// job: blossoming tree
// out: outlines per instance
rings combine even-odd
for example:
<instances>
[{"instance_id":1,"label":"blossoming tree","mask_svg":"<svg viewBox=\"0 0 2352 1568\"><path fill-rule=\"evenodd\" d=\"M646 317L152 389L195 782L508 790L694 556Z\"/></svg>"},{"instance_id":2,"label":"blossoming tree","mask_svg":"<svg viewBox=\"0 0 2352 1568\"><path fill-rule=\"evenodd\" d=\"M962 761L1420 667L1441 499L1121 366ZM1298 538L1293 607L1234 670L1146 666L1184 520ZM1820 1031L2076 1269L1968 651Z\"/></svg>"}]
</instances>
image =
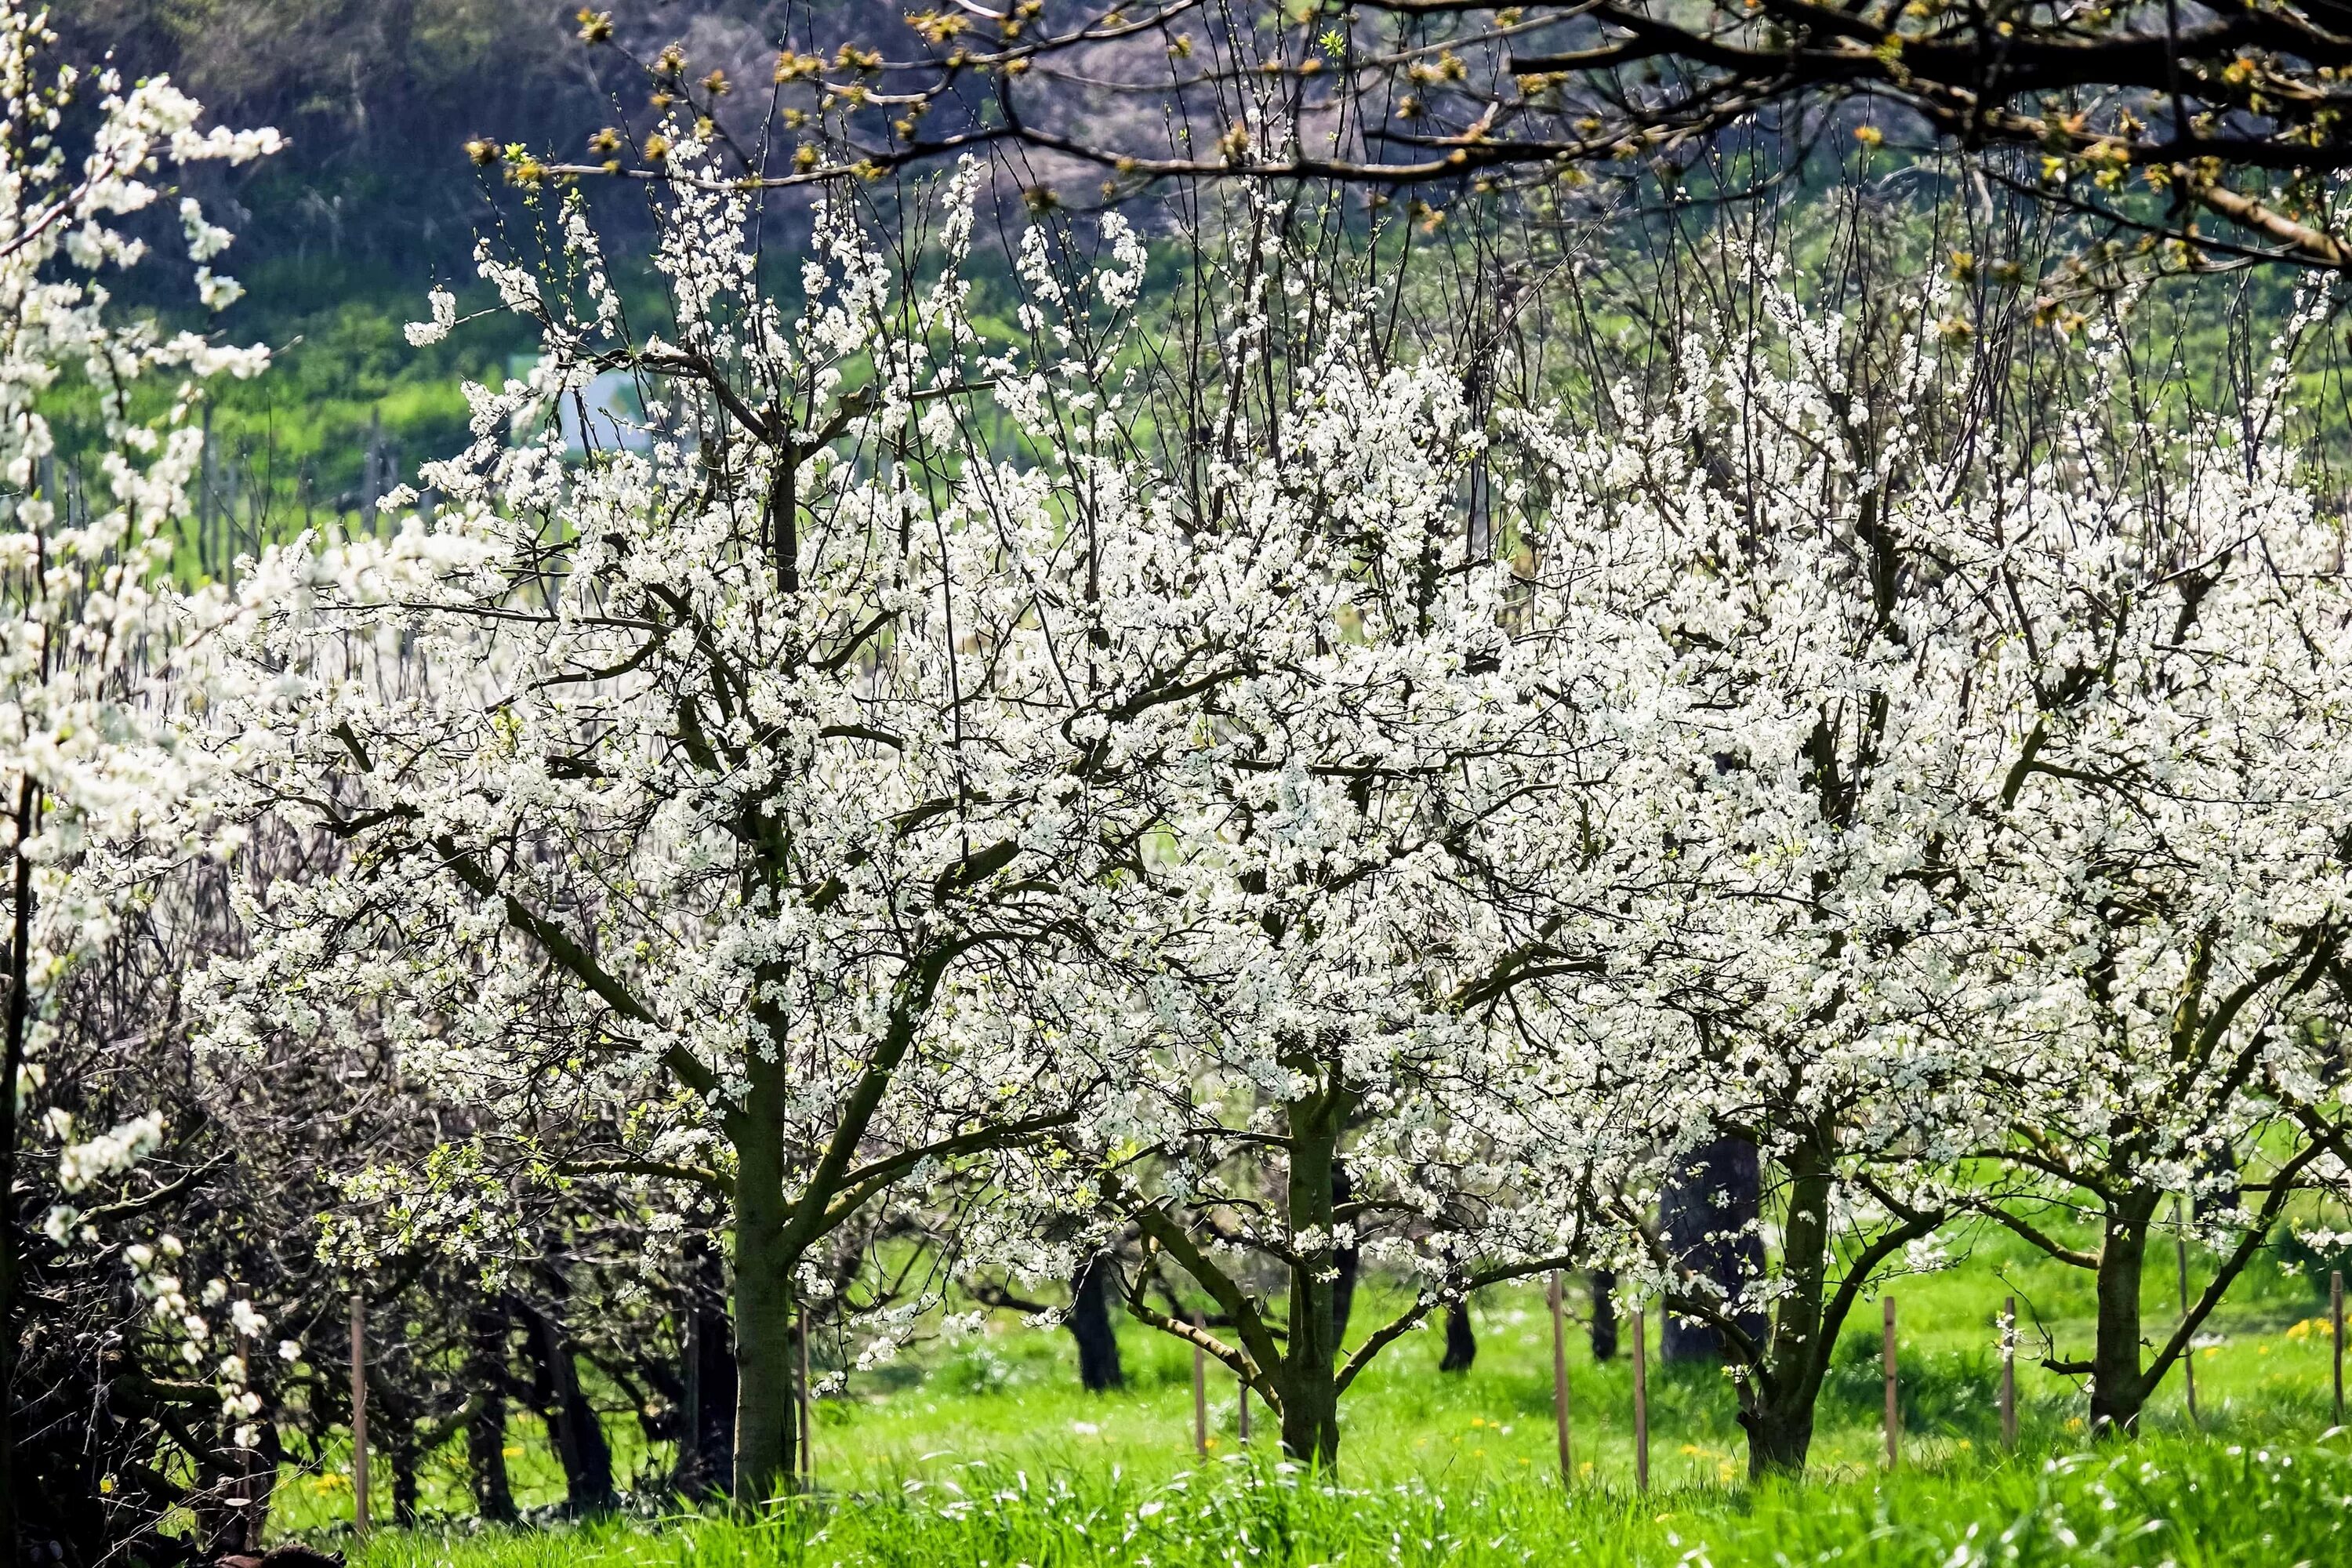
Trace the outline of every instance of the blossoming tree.
<instances>
[{"instance_id":1,"label":"blossoming tree","mask_svg":"<svg viewBox=\"0 0 2352 1568\"><path fill-rule=\"evenodd\" d=\"M1973 722L1962 678L1978 617L1962 586L1934 569L1939 508L1964 448L1922 410L1949 364L1896 321L1855 321L1801 303L1766 257L1733 256L1758 304L1753 321L1701 320L1655 386L1618 388L1617 405L1646 413L1605 431L1528 420L1520 437L1550 488L1545 568L1610 607L1619 676L1608 693L1622 760L1580 815L1535 836L1563 858L1596 837L1613 845L1612 896L1555 917L1602 962L1551 978L1518 1016L1549 1041L1599 1118L1652 1152L1633 1182L1595 1196L1623 1279L1683 1319L1712 1328L1737 1380L1752 1474L1802 1466L1837 1335L1873 1284L1912 1260L1953 1209L1950 1166L1982 1118L1953 962L1967 935L1939 888L1965 829L1950 784L1958 740ZM1725 1138L1754 1145L1765 1184L1765 1213L1738 1213L1716 1173ZM1653 1206L1677 1182L1696 1186L1698 1214L1670 1236ZM1726 1281L1698 1266L1705 1251L1759 1255L1761 1270Z\"/></svg>"},{"instance_id":2,"label":"blossoming tree","mask_svg":"<svg viewBox=\"0 0 2352 1568\"><path fill-rule=\"evenodd\" d=\"M109 1126L77 1127L72 1084L48 1081L49 1009L80 959L105 943L121 911L195 842L159 832L194 782L172 693L189 638L223 614L218 595L182 595L163 580L203 439L188 416L213 375L252 375L267 363L263 351L224 348L194 332L169 332L121 309L104 278L140 264L152 249L141 226L161 213L172 169L209 162L245 163L278 146L274 132L197 131L201 107L162 79L134 84L56 58L46 14L6 0L0 10L0 837L5 837L5 1047L0 1089L0 1384L9 1390L9 1430L0 1433L0 1544L16 1541L23 1502L12 1439L20 1407L16 1380L27 1263L39 1271L139 1208L140 1194L115 1191L115 1179L153 1148L165 1131L151 1107ZM68 377L84 382L97 406L91 491L68 508L56 485L50 397ZM231 237L185 197L174 214L202 302L216 308L236 299L236 285L210 266ZM172 1288L158 1293L159 1310L199 1342L205 1325ZM42 1235L28 1235L16 1206L22 1192L54 1195ZM28 1142L54 1148L54 1178L22 1163Z\"/></svg>"},{"instance_id":3,"label":"blossoming tree","mask_svg":"<svg viewBox=\"0 0 2352 1568\"><path fill-rule=\"evenodd\" d=\"M1213 439L1201 442L1189 526L1235 551L1230 577L1191 612L1213 617L1245 672L1197 701L1189 756L1171 783L1167 837L1136 884L1129 936L1154 955L1140 1081L1119 1110L1061 1138L1097 1225L1139 1231L1142 1254L1124 1277L1129 1313L1217 1358L1276 1412L1286 1453L1327 1468L1338 1459L1339 1398L1385 1348L1471 1291L1580 1259L1589 1194L1615 1157L1605 1128L1551 1118L1544 1068L1505 1021L1508 992L1554 959L1545 932L1525 928L1525 823L1570 816L1596 746L1576 721L1587 630L1538 603L1503 550L1499 508L1473 524L1463 498L1487 437L1451 366L1386 359L1364 314L1285 310L1286 297L1347 289L1346 272L1287 252L1280 237L1244 249L1217 303ZM1352 1273L1362 1264L1404 1274L1407 1304L1349 1344Z\"/></svg>"},{"instance_id":4,"label":"blossoming tree","mask_svg":"<svg viewBox=\"0 0 2352 1568\"><path fill-rule=\"evenodd\" d=\"M440 500L388 540L338 540L281 552L257 574L269 605L241 668L223 675L219 736L247 789L242 807L340 840L343 875L250 890L251 959L215 968L214 1038L221 1045L392 1019L417 1072L519 1125L577 1130L535 1154L561 1173L698 1187L731 1210L739 1498L769 1494L794 1468L790 1330L829 1289L812 1252L871 1200L1067 1126L1124 1065L1119 1052L1087 1055L1072 966L1128 964L1103 913L1162 825L1168 758L1188 744L1192 695L1231 677L1213 619L1174 617L1226 557L1199 550L1122 459L1117 325L1142 284L1143 248L1114 222L1105 267L1057 268L1036 236L1022 318L1034 350L996 351L973 330L960 274L980 172L968 168L945 191L938 276L925 284L891 263L844 199L820 209L794 306L767 291L755 207L721 179L667 185L655 257L668 299L658 330L631 318L579 205L550 214L562 237L543 268L485 259L504 306L538 324L544 354L527 384L474 391L476 446L424 473ZM567 465L555 435L510 447L506 432L613 369L644 389L645 437ZM680 171L709 153L682 125L670 155ZM419 337L456 324L445 294Z\"/></svg>"},{"instance_id":5,"label":"blossoming tree","mask_svg":"<svg viewBox=\"0 0 2352 1568\"><path fill-rule=\"evenodd\" d=\"M1970 956L1971 994L1997 1020L1996 1062L2011 1107L1983 1212L2048 1256L2093 1274L2098 1308L2088 1356L2051 1352L2048 1365L2086 1378L2094 1424L2125 1431L2303 1190L2343 1184L2347 1170L2339 1037L2347 917L2352 919L2352 802L2343 783L2352 728L2352 605L2345 579L2341 528L2296 475L2298 453L2272 428L2290 379L2282 363L2243 420L2202 416L2151 428L2108 394L2063 413L2039 462L2021 467L1958 564L1995 611L1996 633L1970 673L1976 700L2000 718L2005 767L1980 779L1977 808L1991 827L1982 875L1983 936ZM2193 1200L2217 1263L2189 1308L2146 1356L2142 1276L2166 1196ZM2097 1234L2084 1245L2053 1221L2080 1219Z\"/></svg>"}]
</instances>

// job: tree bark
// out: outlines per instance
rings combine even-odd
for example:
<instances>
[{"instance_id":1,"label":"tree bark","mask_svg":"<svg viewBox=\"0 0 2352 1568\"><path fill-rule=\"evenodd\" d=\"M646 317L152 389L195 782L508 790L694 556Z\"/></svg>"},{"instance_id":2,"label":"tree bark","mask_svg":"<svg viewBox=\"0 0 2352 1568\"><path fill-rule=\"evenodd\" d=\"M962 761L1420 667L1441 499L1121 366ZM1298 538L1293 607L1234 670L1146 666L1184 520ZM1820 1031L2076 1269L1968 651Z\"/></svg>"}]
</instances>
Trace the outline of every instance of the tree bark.
<instances>
[{"instance_id":1,"label":"tree bark","mask_svg":"<svg viewBox=\"0 0 2352 1568\"><path fill-rule=\"evenodd\" d=\"M533 1344L549 1392L545 1414L566 1480L566 1512L572 1517L586 1517L609 1511L615 1506L610 1447L597 1415L580 1386L576 1358L560 1325L551 1315L533 1313Z\"/></svg>"},{"instance_id":2,"label":"tree bark","mask_svg":"<svg viewBox=\"0 0 2352 1568\"><path fill-rule=\"evenodd\" d=\"M2094 1434L2104 1436L2135 1435L2149 1387L2141 1365L2142 1332L2141 1296L2148 1228L2159 1194L2137 1192L2108 1205L2104 1215L2102 1246L2095 1279L2096 1314L2089 1415Z\"/></svg>"},{"instance_id":3,"label":"tree bark","mask_svg":"<svg viewBox=\"0 0 2352 1568\"><path fill-rule=\"evenodd\" d=\"M245 1513L247 1527L246 1551L257 1553L263 1550L268 1535L269 1515L274 1503L276 1481L286 1458L274 1411L259 1421L257 1447L247 1454L246 1493L248 1501Z\"/></svg>"},{"instance_id":4,"label":"tree bark","mask_svg":"<svg viewBox=\"0 0 2352 1568\"><path fill-rule=\"evenodd\" d=\"M1774 1474L1792 1475L1801 1472L1807 1463L1814 1422L1813 1400L1799 1402L1788 1400L1761 1402L1750 1412L1744 1411L1740 1418L1748 1436L1750 1456L1749 1473L1752 1480Z\"/></svg>"},{"instance_id":5,"label":"tree bark","mask_svg":"<svg viewBox=\"0 0 2352 1568\"><path fill-rule=\"evenodd\" d=\"M508 1427L505 1394L494 1387L478 1389L467 1418L466 1432L469 1480L479 1519L490 1524L511 1524L519 1519L505 1458Z\"/></svg>"},{"instance_id":6,"label":"tree bark","mask_svg":"<svg viewBox=\"0 0 2352 1568\"><path fill-rule=\"evenodd\" d=\"M415 1413L404 1399L383 1397L381 1394L372 1397L371 1435L382 1431L386 1461L392 1472L393 1521L399 1529L413 1529L416 1523L420 1496L419 1458Z\"/></svg>"},{"instance_id":7,"label":"tree bark","mask_svg":"<svg viewBox=\"0 0 2352 1568\"><path fill-rule=\"evenodd\" d=\"M1438 1369L1441 1373L1465 1373L1471 1369L1477 1352L1477 1343L1465 1300L1449 1304L1445 1321L1444 1352Z\"/></svg>"},{"instance_id":8,"label":"tree bark","mask_svg":"<svg viewBox=\"0 0 2352 1568\"><path fill-rule=\"evenodd\" d=\"M1360 1267L1360 1249L1352 1243L1335 1251L1333 1262L1337 1275L1332 1284L1333 1351L1336 1355L1346 1342ZM1352 1180L1346 1169L1345 1161L1335 1158L1332 1179L1334 1206L1352 1201Z\"/></svg>"},{"instance_id":9,"label":"tree bark","mask_svg":"<svg viewBox=\"0 0 2352 1568\"><path fill-rule=\"evenodd\" d=\"M718 1248L706 1242L697 1247L691 1260L684 1363L685 1405L679 1432L676 1487L690 1497L728 1494L733 1481L733 1437L738 1400L736 1365L722 1258Z\"/></svg>"},{"instance_id":10,"label":"tree bark","mask_svg":"<svg viewBox=\"0 0 2352 1568\"><path fill-rule=\"evenodd\" d=\"M507 1336L509 1320L494 1304L483 1303L469 1315L469 1375L476 1390L466 1425L469 1478L479 1518L492 1523L513 1523L518 1517L505 1459L507 1431Z\"/></svg>"},{"instance_id":11,"label":"tree bark","mask_svg":"<svg viewBox=\"0 0 2352 1568\"><path fill-rule=\"evenodd\" d=\"M1661 1226L1669 1254L1679 1264L1722 1288L1727 1300L1763 1272L1763 1241L1754 1226L1760 1215L1761 1187L1759 1152L1751 1140L1729 1134L1704 1145L1665 1185L1661 1196ZM1661 1357L1664 1362L1723 1361L1726 1351L1723 1336L1714 1324L1669 1310L1662 1316ZM1749 1310L1736 1315L1739 1326L1760 1342L1769 1329L1764 1313Z\"/></svg>"},{"instance_id":12,"label":"tree bark","mask_svg":"<svg viewBox=\"0 0 2352 1568\"><path fill-rule=\"evenodd\" d=\"M1618 1350L1618 1325L1614 1304L1615 1273L1612 1270L1593 1270L1591 1279L1591 1315L1590 1329L1591 1352L1597 1363L1613 1359Z\"/></svg>"},{"instance_id":13,"label":"tree bark","mask_svg":"<svg viewBox=\"0 0 2352 1568\"><path fill-rule=\"evenodd\" d=\"M1827 1164L1811 1146L1801 1144L1790 1154L1790 1208L1784 1222L1781 1276L1788 1289L1776 1303L1760 1367L1753 1369L1744 1386L1740 1423L1748 1435L1750 1479L1801 1470L1807 1460L1813 1429L1814 1407L1840 1323L1825 1321L1824 1297L1832 1250L1829 1215L1834 1184Z\"/></svg>"},{"instance_id":14,"label":"tree bark","mask_svg":"<svg viewBox=\"0 0 2352 1568\"><path fill-rule=\"evenodd\" d=\"M0 1395L5 1398L5 1416L0 1419L0 1556L12 1563L18 1558L20 1525L16 1491L16 1425L19 1405L16 1387L20 1338L21 1253L15 1193L18 1162L17 1091L25 1062L29 1005L27 976L33 897L30 862L21 854L14 854L12 917L6 959L7 994L4 1053L0 1053ZM21 780L15 813L17 844L25 844L36 831L39 799L37 786L28 775Z\"/></svg>"},{"instance_id":15,"label":"tree bark","mask_svg":"<svg viewBox=\"0 0 2352 1568\"><path fill-rule=\"evenodd\" d=\"M748 1060L744 1103L728 1119L737 1156L735 1225L735 1323L736 1394L732 1495L739 1504L755 1505L781 1495L793 1484L797 1457L796 1404L792 1337L793 1259L784 1243L787 1219L782 1137L784 1084L781 1064L762 1061L753 1053Z\"/></svg>"},{"instance_id":16,"label":"tree bark","mask_svg":"<svg viewBox=\"0 0 2352 1568\"><path fill-rule=\"evenodd\" d=\"M1082 1262L1071 1283L1073 1302L1066 1323L1076 1343L1080 1380L1087 1391L1100 1393L1124 1386L1123 1369L1108 1302L1115 1266L1109 1255L1097 1253Z\"/></svg>"},{"instance_id":17,"label":"tree bark","mask_svg":"<svg viewBox=\"0 0 2352 1568\"><path fill-rule=\"evenodd\" d=\"M1289 1221L1292 1237L1319 1238L1299 1250L1289 1271L1289 1334L1285 1352L1281 1431L1282 1445L1288 1457L1322 1471L1335 1468L1338 1456L1335 1293L1337 1261L1333 1232L1339 1139L1343 1119L1340 1091L1334 1085L1289 1105L1287 1119L1290 1140Z\"/></svg>"}]
</instances>

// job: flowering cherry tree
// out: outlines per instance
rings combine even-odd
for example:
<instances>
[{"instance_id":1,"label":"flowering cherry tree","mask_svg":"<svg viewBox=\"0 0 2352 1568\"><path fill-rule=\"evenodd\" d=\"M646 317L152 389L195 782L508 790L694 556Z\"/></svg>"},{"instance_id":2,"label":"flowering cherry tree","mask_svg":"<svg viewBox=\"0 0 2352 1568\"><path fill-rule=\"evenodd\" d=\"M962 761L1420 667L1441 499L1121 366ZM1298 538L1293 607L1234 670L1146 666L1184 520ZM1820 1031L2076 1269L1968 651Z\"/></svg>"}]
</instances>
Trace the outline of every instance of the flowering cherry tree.
<instances>
[{"instance_id":1,"label":"flowering cherry tree","mask_svg":"<svg viewBox=\"0 0 2352 1568\"><path fill-rule=\"evenodd\" d=\"M1967 585L1934 569L1935 552L1966 448L1924 413L1954 369L1929 342L1802 305L1767 258L1734 257L1759 304L1754 321L1702 321L1681 343L1661 386L1618 388L1616 404L1650 414L1604 432L1527 418L1517 434L1550 493L1541 569L1608 612L1615 679L1605 688L1618 757L1605 784L1531 837L1570 865L1608 845L1611 896L1558 909L1559 942L1581 944L1596 962L1563 968L1518 1008L1602 1120L1650 1153L1621 1187L1592 1194L1622 1279L1685 1320L1712 1327L1737 1379L1752 1474L1802 1466L1836 1337L1874 1281L1916 1260L1954 1206L1953 1164L1984 1119L1956 962L1969 933L1941 888L1969 832L1952 784L1972 715L1964 677L1979 619ZM1663 1188L1696 1183L1702 1250L1760 1253L1761 1271L1730 1282L1710 1276L1654 1216ZM1731 1211L1722 1178L1700 1167L1727 1137L1755 1145L1771 1225Z\"/></svg>"},{"instance_id":2,"label":"flowering cherry tree","mask_svg":"<svg viewBox=\"0 0 2352 1568\"><path fill-rule=\"evenodd\" d=\"M2093 1423L2125 1430L2304 1189L2342 1184L2347 1169L2338 1036L2347 920L2352 917L2352 802L2344 782L2352 731L2352 620L2340 528L2296 478L2297 453L2272 429L2289 377L2284 359L2245 419L2201 417L2151 429L2104 397L2068 412L1973 531L1958 569L1979 584L1995 623L1971 674L1975 700L1998 718L2002 743L1977 782L1986 858L1973 889L1984 914L1967 976L1995 1035L1990 1056L2012 1103L1983 1212L2049 1256L2094 1274L2098 1309L2088 1356L2053 1350L2047 1364L2087 1378ZM2192 1199L2218 1265L2188 1310L2146 1355L2141 1289L2147 1251L2167 1195ZM2096 1230L2085 1246L2052 1221L2080 1216Z\"/></svg>"},{"instance_id":3,"label":"flowering cherry tree","mask_svg":"<svg viewBox=\"0 0 2352 1568\"><path fill-rule=\"evenodd\" d=\"M1168 830L1128 904L1127 938L1152 954L1153 987L1133 997L1142 1079L1118 1110L1059 1138L1097 1226L1139 1231L1142 1253L1124 1279L1130 1314L1220 1360L1276 1412L1286 1452L1325 1468L1338 1458L1339 1397L1384 1349L1473 1289L1580 1260L1588 1193L1612 1153L1605 1129L1548 1117L1544 1067L1503 1018L1506 995L1550 949L1521 922L1523 823L1570 816L1592 745L1575 718L1582 637L1528 595L1489 518L1474 530L1462 499L1487 438L1451 367L1385 360L1366 314L1286 310L1283 300L1345 290L1347 280L1276 241L1244 247L1219 284L1212 440L1202 443L1187 525L1233 553L1215 592L1171 612L1204 616L1243 672L1196 700L1189 752L1170 781ZM1408 1304L1348 1345L1354 1269L1369 1263L1406 1276ZM1211 1308L1181 1309L1180 1289Z\"/></svg>"},{"instance_id":4,"label":"flowering cherry tree","mask_svg":"<svg viewBox=\"0 0 2352 1568\"><path fill-rule=\"evenodd\" d=\"M182 595L163 580L203 439L189 417L210 377L258 373L265 352L223 347L194 332L168 332L120 309L105 279L149 257L144 226L163 216L172 169L208 162L246 163L279 146L275 132L197 131L200 106L163 79L134 84L56 58L45 13L0 0L0 838L5 838L5 1064L0 1072L0 1385L9 1388L10 1432L0 1434L0 1543L16 1540L22 1505L14 1446L23 1293L29 1279L142 1205L117 1180L156 1146L166 1130L152 1106L109 1124L78 1125L75 1085L49 1079L50 1010L81 959L100 947L162 869L203 845L170 831L173 805L195 789L195 771L172 694L191 640L226 612L218 595ZM56 486L48 397L77 377L96 399L95 485L69 511ZM184 196L174 216L199 298L215 309L235 300L238 287L212 266L231 237ZM159 1322L199 1344L207 1327L173 1286L154 1291ZM54 1196L41 1236L26 1236L16 1206L26 1191ZM54 1152L55 1174L30 1173L22 1156L42 1143Z\"/></svg>"},{"instance_id":5,"label":"flowering cherry tree","mask_svg":"<svg viewBox=\"0 0 2352 1568\"><path fill-rule=\"evenodd\" d=\"M967 168L942 193L936 276L923 282L890 262L845 199L820 208L793 306L765 291L755 208L719 180L667 186L655 253L668 312L656 328L631 318L578 204L551 212L559 251L538 268L486 255L483 274L540 331L544 354L527 384L474 391L476 446L423 473L440 500L385 539L331 540L279 552L256 576L268 612L220 685L218 736L251 816L294 823L341 842L345 872L311 884L248 889L251 958L214 970L212 1039L224 1047L388 1019L418 1073L514 1126L576 1129L535 1154L560 1173L697 1187L730 1207L738 1359L737 1495L766 1496L793 1469L790 1327L832 1289L814 1252L868 1202L1068 1126L1123 1063L1070 1044L1104 1036L1065 1014L1094 993L1069 975L1133 963L1107 912L1164 821L1167 759L1191 745L1191 699L1234 670L1213 617L1179 616L1230 558L1197 546L1121 455L1118 327L1142 286L1143 248L1113 221L1102 268L1062 266L1042 232L1025 248L1027 351L990 348L970 321L961 272L981 172ZM645 441L566 464L557 436L509 446L506 432L611 369L634 374L644 394ZM709 151L678 126L670 158L686 170ZM418 337L457 324L445 296Z\"/></svg>"}]
</instances>

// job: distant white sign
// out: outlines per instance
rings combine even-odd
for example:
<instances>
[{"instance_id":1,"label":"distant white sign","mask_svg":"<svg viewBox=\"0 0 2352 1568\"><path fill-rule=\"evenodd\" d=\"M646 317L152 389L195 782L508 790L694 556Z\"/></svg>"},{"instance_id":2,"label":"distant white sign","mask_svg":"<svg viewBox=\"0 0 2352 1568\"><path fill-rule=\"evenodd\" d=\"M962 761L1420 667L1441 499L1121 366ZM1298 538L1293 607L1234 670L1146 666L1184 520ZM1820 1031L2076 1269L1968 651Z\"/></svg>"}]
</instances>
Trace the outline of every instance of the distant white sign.
<instances>
[{"instance_id":1,"label":"distant white sign","mask_svg":"<svg viewBox=\"0 0 2352 1568\"><path fill-rule=\"evenodd\" d=\"M615 370L599 374L576 397L568 395L559 400L554 415L567 457L584 457L592 436L598 449L647 450L653 443L635 379L626 372ZM517 380L528 375L536 357L518 354L509 360L509 374ZM532 430L517 429L518 439L547 428L543 421L534 421Z\"/></svg>"}]
</instances>

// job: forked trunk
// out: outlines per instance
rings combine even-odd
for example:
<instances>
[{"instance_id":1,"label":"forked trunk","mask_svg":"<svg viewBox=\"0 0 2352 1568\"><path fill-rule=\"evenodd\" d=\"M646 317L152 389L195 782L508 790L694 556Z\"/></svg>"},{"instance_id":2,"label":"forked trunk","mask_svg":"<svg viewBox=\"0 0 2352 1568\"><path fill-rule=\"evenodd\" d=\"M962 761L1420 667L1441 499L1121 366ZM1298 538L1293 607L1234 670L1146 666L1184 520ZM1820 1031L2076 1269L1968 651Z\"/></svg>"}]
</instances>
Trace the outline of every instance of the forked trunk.
<instances>
[{"instance_id":1,"label":"forked trunk","mask_svg":"<svg viewBox=\"0 0 2352 1568\"><path fill-rule=\"evenodd\" d=\"M1788 1288L1775 1303L1761 1368L1751 1368L1738 1418L1748 1437L1750 1478L1800 1472L1807 1463L1820 1388L1840 1323L1828 1321L1824 1307L1832 1250L1829 1220L1833 1184L1827 1165L1811 1145L1800 1144L1787 1158L1789 1208L1782 1228L1782 1277Z\"/></svg>"}]
</instances>

